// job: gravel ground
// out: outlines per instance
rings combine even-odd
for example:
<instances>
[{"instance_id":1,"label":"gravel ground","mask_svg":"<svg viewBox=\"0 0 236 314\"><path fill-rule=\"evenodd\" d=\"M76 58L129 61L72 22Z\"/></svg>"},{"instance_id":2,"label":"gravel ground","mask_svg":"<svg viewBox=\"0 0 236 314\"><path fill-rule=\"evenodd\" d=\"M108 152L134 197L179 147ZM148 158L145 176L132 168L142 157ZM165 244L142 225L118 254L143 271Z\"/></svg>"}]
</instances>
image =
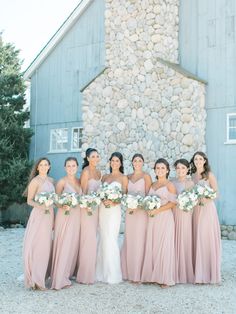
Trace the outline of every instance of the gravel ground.
<instances>
[{"instance_id":1,"label":"gravel ground","mask_svg":"<svg viewBox=\"0 0 236 314\"><path fill-rule=\"evenodd\" d=\"M71 288L58 291L34 291L25 289L22 281L16 280L22 272L22 261L21 254L24 229L6 229L0 232L0 313L34 314L47 313L53 314L66 313L64 314L79 313L101 313L105 314L120 313L154 313L183 314L187 313L210 314L218 314L222 313L229 314L236 314L236 241L223 240L222 285L179 285L166 289L162 289L158 286L149 284L139 285L124 283L113 285L102 284L88 285L81 285L74 283Z\"/></svg>"}]
</instances>

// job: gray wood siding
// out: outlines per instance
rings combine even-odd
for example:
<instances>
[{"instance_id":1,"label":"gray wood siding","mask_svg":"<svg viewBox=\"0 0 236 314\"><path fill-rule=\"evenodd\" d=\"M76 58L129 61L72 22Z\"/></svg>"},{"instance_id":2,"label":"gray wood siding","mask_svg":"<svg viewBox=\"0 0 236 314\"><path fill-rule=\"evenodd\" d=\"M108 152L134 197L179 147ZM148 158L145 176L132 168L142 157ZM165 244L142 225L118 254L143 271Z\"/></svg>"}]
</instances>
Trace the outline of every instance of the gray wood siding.
<instances>
[{"instance_id":1,"label":"gray wood siding","mask_svg":"<svg viewBox=\"0 0 236 314\"><path fill-rule=\"evenodd\" d=\"M85 84L91 80L104 68L105 58L104 33L104 0L94 0L72 26L62 39L34 73L31 79L31 126L35 131L35 135L32 140L30 152L31 159L35 159L42 156L46 156L51 159L53 165L52 170L52 175L57 178L64 174L63 164L64 159L69 156L75 156L80 160L81 158L79 153L70 152L71 142L69 138L68 153L49 153L50 143L50 130L54 128L62 128L66 127L70 128L69 133L69 137L71 136L71 128L74 127L82 126L82 118L81 105L82 95L80 90Z\"/></svg>"},{"instance_id":2,"label":"gray wood siding","mask_svg":"<svg viewBox=\"0 0 236 314\"><path fill-rule=\"evenodd\" d=\"M220 197L218 203L218 210L221 222L228 224L236 224L236 195L235 191L236 173L236 145L228 145L224 144L226 140L226 119L227 113L236 112L236 43L235 39L236 25L236 0L180 0L180 34L179 38L180 50L180 62L183 67L202 78L208 82L206 99L207 117L207 128L206 132L207 152L213 172L216 174L219 183Z\"/></svg>"}]
</instances>

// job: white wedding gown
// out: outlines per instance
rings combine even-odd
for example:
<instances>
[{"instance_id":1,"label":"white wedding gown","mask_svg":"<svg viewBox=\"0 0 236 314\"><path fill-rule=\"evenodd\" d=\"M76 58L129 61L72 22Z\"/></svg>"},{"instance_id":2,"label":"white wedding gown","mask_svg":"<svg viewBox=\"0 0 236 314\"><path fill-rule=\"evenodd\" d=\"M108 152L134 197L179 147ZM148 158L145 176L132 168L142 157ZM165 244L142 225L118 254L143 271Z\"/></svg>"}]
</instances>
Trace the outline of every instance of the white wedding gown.
<instances>
[{"instance_id":1,"label":"white wedding gown","mask_svg":"<svg viewBox=\"0 0 236 314\"><path fill-rule=\"evenodd\" d=\"M97 259L96 270L96 277L97 281L105 282L110 283L118 283L122 281L122 277L120 255L120 251L118 241L121 219L121 208L120 204L109 208L106 208L102 202L99 209L99 239ZM117 185L121 189L121 184L115 181L110 184L113 185Z\"/></svg>"}]
</instances>

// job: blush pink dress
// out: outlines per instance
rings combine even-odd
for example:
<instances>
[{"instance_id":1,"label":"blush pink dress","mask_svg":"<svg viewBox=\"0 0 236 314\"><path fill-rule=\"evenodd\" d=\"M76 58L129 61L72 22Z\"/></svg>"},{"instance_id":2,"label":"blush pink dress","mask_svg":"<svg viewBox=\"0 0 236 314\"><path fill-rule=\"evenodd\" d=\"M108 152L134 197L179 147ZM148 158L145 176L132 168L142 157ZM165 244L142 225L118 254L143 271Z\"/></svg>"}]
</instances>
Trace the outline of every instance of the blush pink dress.
<instances>
[{"instance_id":1,"label":"blush pink dress","mask_svg":"<svg viewBox=\"0 0 236 314\"><path fill-rule=\"evenodd\" d=\"M208 283L215 284L221 282L221 238L220 227L218 218L217 211L215 204L213 200L207 200L203 206L196 206L193 213L193 226L194 248L194 256L195 278L195 283ZM209 181L205 180L200 180L199 183L209 185Z\"/></svg>"},{"instance_id":2,"label":"blush pink dress","mask_svg":"<svg viewBox=\"0 0 236 314\"><path fill-rule=\"evenodd\" d=\"M148 217L146 212L141 209L136 209L133 214L129 214L128 211L126 212L125 233L125 237L123 245L121 252L121 257L122 273L123 279L132 281L137 282L141 282L141 274L143 265L145 248L146 238L146 233ZM128 194L138 195L145 196L145 181L143 177L134 183L129 179L128 186Z\"/></svg>"},{"instance_id":3,"label":"blush pink dress","mask_svg":"<svg viewBox=\"0 0 236 314\"><path fill-rule=\"evenodd\" d=\"M192 212L186 212L179 209L177 205L173 211L174 215L175 227L175 283L194 283L193 260L193 245L192 240L193 242L192 231ZM193 186L195 184L190 180L186 180L183 182L176 180L172 182L175 186L178 194L187 189Z\"/></svg>"},{"instance_id":4,"label":"blush pink dress","mask_svg":"<svg viewBox=\"0 0 236 314\"><path fill-rule=\"evenodd\" d=\"M51 277L52 283L51 288L58 290L64 287L71 285L70 276L71 278L74 273L77 261L79 249L80 227L80 208L76 207L70 209L69 215L65 215L65 209L59 208L56 216L54 234L53 249L52 264ZM63 192L76 193L75 189L68 183L66 182Z\"/></svg>"},{"instance_id":5,"label":"blush pink dress","mask_svg":"<svg viewBox=\"0 0 236 314\"><path fill-rule=\"evenodd\" d=\"M78 262L77 282L85 284L93 284L95 281L96 262L97 252L97 240L98 218L98 210L96 210L90 217L87 213L87 209L81 208L81 227L80 242L80 246ZM91 192L96 192L99 187L101 183L101 180L96 180L92 178L88 180L88 194Z\"/></svg>"},{"instance_id":6,"label":"blush pink dress","mask_svg":"<svg viewBox=\"0 0 236 314\"><path fill-rule=\"evenodd\" d=\"M147 233L146 240L146 244L144 262L142 273L141 282L154 282L160 284L164 284L170 286L175 285L175 259L174 236L175 229L174 224L174 220L173 213L171 209L169 209L158 214L153 217L148 217ZM161 198L162 205L166 205L169 201L172 202L176 202L176 195L169 192L166 186L163 186L156 190L155 191L152 187L149 192L149 195L156 195Z\"/></svg>"},{"instance_id":7,"label":"blush pink dress","mask_svg":"<svg viewBox=\"0 0 236 314\"><path fill-rule=\"evenodd\" d=\"M52 232L54 220L54 214L53 207L49 208L49 214L45 214L45 211L39 208L34 207L31 212L27 225L25 232L23 247L24 270L24 274L25 286L28 288L34 288L36 285L41 288L45 290L45 282L47 275L47 270L48 270L52 244ZM36 193L45 192L55 192L55 188L51 181L48 178L42 185Z\"/></svg>"}]
</instances>

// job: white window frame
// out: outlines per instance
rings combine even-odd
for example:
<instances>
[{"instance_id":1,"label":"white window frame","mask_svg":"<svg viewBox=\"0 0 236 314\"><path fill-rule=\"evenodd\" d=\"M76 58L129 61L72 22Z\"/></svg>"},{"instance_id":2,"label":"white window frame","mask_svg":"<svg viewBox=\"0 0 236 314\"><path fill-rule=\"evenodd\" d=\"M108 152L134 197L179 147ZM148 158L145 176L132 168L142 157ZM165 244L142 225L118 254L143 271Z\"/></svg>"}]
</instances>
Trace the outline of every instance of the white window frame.
<instances>
[{"instance_id":1,"label":"white window frame","mask_svg":"<svg viewBox=\"0 0 236 314\"><path fill-rule=\"evenodd\" d=\"M236 119L236 112L234 113L228 113L227 116L227 124L226 135L227 135L225 144L236 144L236 139L229 139L229 132L230 128L229 124L230 118L231 116L235 116Z\"/></svg>"},{"instance_id":2,"label":"white window frame","mask_svg":"<svg viewBox=\"0 0 236 314\"><path fill-rule=\"evenodd\" d=\"M83 127L72 127L71 132L71 151L73 151L80 152L82 149L82 144L81 147L77 148L73 148L73 137L74 131L75 129L79 129L79 134L81 129L83 133Z\"/></svg>"},{"instance_id":3,"label":"white window frame","mask_svg":"<svg viewBox=\"0 0 236 314\"><path fill-rule=\"evenodd\" d=\"M54 128L50 130L50 151L48 152L53 153L61 153L68 152L69 136L68 128ZM67 131L67 149L53 149L52 146L52 141L53 131L55 131L56 130L62 130Z\"/></svg>"}]
</instances>

